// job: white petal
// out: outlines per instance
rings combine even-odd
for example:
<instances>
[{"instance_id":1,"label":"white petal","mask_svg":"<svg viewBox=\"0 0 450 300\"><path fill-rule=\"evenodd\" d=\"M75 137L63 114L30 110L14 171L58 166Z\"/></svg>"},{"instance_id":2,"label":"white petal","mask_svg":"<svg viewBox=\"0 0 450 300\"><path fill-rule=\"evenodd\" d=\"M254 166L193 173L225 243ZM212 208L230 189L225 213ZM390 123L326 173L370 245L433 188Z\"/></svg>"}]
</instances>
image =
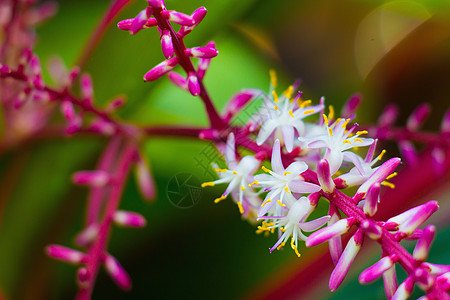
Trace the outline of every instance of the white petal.
<instances>
[{"instance_id":1,"label":"white petal","mask_svg":"<svg viewBox=\"0 0 450 300\"><path fill-rule=\"evenodd\" d=\"M228 168L233 169L235 169L237 165L235 153L235 138L233 133L228 134L227 143L225 151L225 158Z\"/></svg>"},{"instance_id":2,"label":"white petal","mask_svg":"<svg viewBox=\"0 0 450 300\"><path fill-rule=\"evenodd\" d=\"M290 172L291 173L290 176L294 176L298 175L302 173L308 169L308 167L306 163L302 161L296 161L292 163L287 167L286 172Z\"/></svg>"},{"instance_id":3,"label":"white petal","mask_svg":"<svg viewBox=\"0 0 450 300\"><path fill-rule=\"evenodd\" d=\"M330 167L330 171L331 175L335 174L339 169L342 163L343 159L343 155L341 151L332 150L328 149L326 153L324 158L329 162Z\"/></svg>"},{"instance_id":4,"label":"white petal","mask_svg":"<svg viewBox=\"0 0 450 300\"><path fill-rule=\"evenodd\" d=\"M361 175L363 175L365 174L364 169L362 163L363 163L363 159L361 157L354 153L350 151L345 151L347 152L343 152L343 156L346 161L351 161L355 166Z\"/></svg>"},{"instance_id":5,"label":"white petal","mask_svg":"<svg viewBox=\"0 0 450 300\"><path fill-rule=\"evenodd\" d=\"M275 173L282 174L284 171L285 170L283 164L282 165L281 152L280 141L277 139L274 143L273 147L272 154L271 162L272 168L275 172Z\"/></svg>"},{"instance_id":6,"label":"white petal","mask_svg":"<svg viewBox=\"0 0 450 300\"><path fill-rule=\"evenodd\" d=\"M285 145L288 152L290 152L293 150L294 140L294 129L292 126L284 125L281 128L282 133Z\"/></svg>"},{"instance_id":7,"label":"white petal","mask_svg":"<svg viewBox=\"0 0 450 300\"><path fill-rule=\"evenodd\" d=\"M317 192L321 190L321 187L318 185L311 183L305 182L301 180L294 180L289 183L289 189L294 192L299 193L305 194L306 193L310 193Z\"/></svg>"},{"instance_id":8,"label":"white petal","mask_svg":"<svg viewBox=\"0 0 450 300\"><path fill-rule=\"evenodd\" d=\"M309 232L315 231L317 229L321 227L326 223L328 222L331 217L329 215L307 222L303 223L299 223L299 227L304 231Z\"/></svg>"},{"instance_id":9,"label":"white petal","mask_svg":"<svg viewBox=\"0 0 450 300\"><path fill-rule=\"evenodd\" d=\"M256 141L258 145L260 145L264 143L267 139L273 132L278 125L278 123L276 120L272 119L267 119L269 120L265 121L260 130Z\"/></svg>"}]
</instances>

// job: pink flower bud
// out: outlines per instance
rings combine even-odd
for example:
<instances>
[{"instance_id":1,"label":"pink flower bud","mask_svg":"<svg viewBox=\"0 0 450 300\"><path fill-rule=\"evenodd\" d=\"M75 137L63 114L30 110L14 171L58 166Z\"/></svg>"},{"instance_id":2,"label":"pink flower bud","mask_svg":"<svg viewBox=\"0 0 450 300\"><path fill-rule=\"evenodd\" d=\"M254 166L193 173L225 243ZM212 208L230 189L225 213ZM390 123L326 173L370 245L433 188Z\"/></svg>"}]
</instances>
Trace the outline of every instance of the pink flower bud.
<instances>
[{"instance_id":1,"label":"pink flower bud","mask_svg":"<svg viewBox=\"0 0 450 300\"><path fill-rule=\"evenodd\" d=\"M378 120L378 125L381 127L388 127L394 124L398 116L398 107L393 104L389 104L381 114Z\"/></svg>"},{"instance_id":2,"label":"pink flower bud","mask_svg":"<svg viewBox=\"0 0 450 300\"><path fill-rule=\"evenodd\" d=\"M167 60L168 59L171 58L174 54L174 50L173 46L172 39L170 32L168 29L164 29L161 36L161 42L163 54Z\"/></svg>"},{"instance_id":3,"label":"pink flower bud","mask_svg":"<svg viewBox=\"0 0 450 300\"><path fill-rule=\"evenodd\" d=\"M353 119L356 112L360 104L362 99L362 95L358 93L351 95L344 105L341 112L341 117L344 118L349 118Z\"/></svg>"},{"instance_id":4,"label":"pink flower bud","mask_svg":"<svg viewBox=\"0 0 450 300\"><path fill-rule=\"evenodd\" d=\"M74 174L72 178L72 179L75 184L86 185L93 187L102 187L106 185L110 180L110 176L108 172L101 170L96 170L92 171L79 171Z\"/></svg>"},{"instance_id":5,"label":"pink flower bud","mask_svg":"<svg viewBox=\"0 0 450 300\"><path fill-rule=\"evenodd\" d=\"M389 219L386 223L394 222L400 225L397 234L401 236L406 236L412 234L416 228L426 221L439 207L437 201L430 201L426 203L413 208L408 210L401 214Z\"/></svg>"},{"instance_id":6,"label":"pink flower bud","mask_svg":"<svg viewBox=\"0 0 450 300\"><path fill-rule=\"evenodd\" d=\"M155 187L152 175L151 174L147 161L145 160L143 156L139 156L139 158L137 162L136 163L136 179L140 190L145 199L149 200L154 198L155 194Z\"/></svg>"},{"instance_id":7,"label":"pink flower bud","mask_svg":"<svg viewBox=\"0 0 450 300\"><path fill-rule=\"evenodd\" d=\"M144 26L144 28L148 28L152 27L157 26L158 22L156 19L157 18L149 18Z\"/></svg>"},{"instance_id":8,"label":"pink flower bud","mask_svg":"<svg viewBox=\"0 0 450 300\"><path fill-rule=\"evenodd\" d=\"M133 35L140 31L147 22L148 19L152 13L152 11L150 7L147 7L147 8L143 10L137 15L133 21L130 26L129 32Z\"/></svg>"},{"instance_id":9,"label":"pink flower bud","mask_svg":"<svg viewBox=\"0 0 450 300\"><path fill-rule=\"evenodd\" d=\"M146 222L145 218L141 215L137 213L134 212L124 211L119 210L114 213L113 219L115 223L121 226L128 227L134 227L141 228L146 226Z\"/></svg>"},{"instance_id":10,"label":"pink flower bud","mask_svg":"<svg viewBox=\"0 0 450 300\"><path fill-rule=\"evenodd\" d=\"M78 264L81 263L86 262L86 254L82 253L82 252L58 245L50 245L46 247L46 254L55 259L74 264Z\"/></svg>"},{"instance_id":11,"label":"pink flower bud","mask_svg":"<svg viewBox=\"0 0 450 300\"><path fill-rule=\"evenodd\" d=\"M431 108L429 104L425 103L426 104L419 105L413 112L410 116L407 121L407 129L414 131L418 130L420 127L424 122L430 113L431 112Z\"/></svg>"},{"instance_id":12,"label":"pink flower bud","mask_svg":"<svg viewBox=\"0 0 450 300\"><path fill-rule=\"evenodd\" d=\"M79 246L85 247L86 246L90 245L97 237L99 229L99 225L97 223L93 223L89 225L78 234L75 238L75 243Z\"/></svg>"},{"instance_id":13,"label":"pink flower bud","mask_svg":"<svg viewBox=\"0 0 450 300\"><path fill-rule=\"evenodd\" d=\"M188 91L188 89L187 80L180 74L176 72L172 71L173 72L169 72L168 77L171 82L178 87L184 90Z\"/></svg>"},{"instance_id":14,"label":"pink flower bud","mask_svg":"<svg viewBox=\"0 0 450 300\"><path fill-rule=\"evenodd\" d=\"M72 121L75 117L75 110L73 105L71 101L69 100L63 100L61 104L61 111L64 117L65 118L70 121L71 119Z\"/></svg>"},{"instance_id":15,"label":"pink flower bud","mask_svg":"<svg viewBox=\"0 0 450 300\"><path fill-rule=\"evenodd\" d=\"M335 266L338 263L339 259L342 254L342 240L340 236L338 236L333 238L328 241L330 255ZM340 216L338 210L332 206L330 205L329 215L331 216L330 220L328 222L328 226L329 226L335 223L339 220L340 220Z\"/></svg>"},{"instance_id":16,"label":"pink flower bud","mask_svg":"<svg viewBox=\"0 0 450 300\"><path fill-rule=\"evenodd\" d=\"M423 261L427 258L429 250L433 241L435 234L436 230L435 226L431 225L429 225L424 228L422 235L419 240L418 240L415 248L413 254L413 256L416 260Z\"/></svg>"},{"instance_id":17,"label":"pink flower bud","mask_svg":"<svg viewBox=\"0 0 450 300\"><path fill-rule=\"evenodd\" d=\"M75 115L73 119L69 120L68 124L65 130L65 132L67 135L71 135L76 133L80 131L82 127L82 118L80 117L81 116Z\"/></svg>"},{"instance_id":18,"label":"pink flower bud","mask_svg":"<svg viewBox=\"0 0 450 300\"><path fill-rule=\"evenodd\" d=\"M211 59L207 58L200 58L198 63L197 74L199 78L204 78L206 71L209 67ZM215 48L216 46L214 41L211 41L207 43L205 47L208 48Z\"/></svg>"},{"instance_id":19,"label":"pink flower bud","mask_svg":"<svg viewBox=\"0 0 450 300\"><path fill-rule=\"evenodd\" d=\"M91 278L91 275L89 271L86 267L82 267L78 269L77 276L77 280L80 287L84 288L88 286Z\"/></svg>"},{"instance_id":20,"label":"pink flower bud","mask_svg":"<svg viewBox=\"0 0 450 300\"><path fill-rule=\"evenodd\" d=\"M429 270L430 274L435 275L439 275L450 272L450 265L441 265L424 262L421 265Z\"/></svg>"},{"instance_id":21,"label":"pink flower bud","mask_svg":"<svg viewBox=\"0 0 450 300\"><path fill-rule=\"evenodd\" d=\"M331 177L330 168L328 161L325 159L321 159L317 165L317 171L318 179L323 191L327 193L331 193L335 190L335 185Z\"/></svg>"},{"instance_id":22,"label":"pink flower bud","mask_svg":"<svg viewBox=\"0 0 450 300\"><path fill-rule=\"evenodd\" d=\"M207 11L208 10L204 7L200 7L191 14L191 16L197 26L200 23L206 15Z\"/></svg>"},{"instance_id":23,"label":"pink flower bud","mask_svg":"<svg viewBox=\"0 0 450 300\"><path fill-rule=\"evenodd\" d=\"M192 47L194 48L187 49L186 48L185 53L188 57L189 56L197 58L212 58L217 56L219 52L217 49L210 47Z\"/></svg>"},{"instance_id":24,"label":"pink flower bud","mask_svg":"<svg viewBox=\"0 0 450 300\"><path fill-rule=\"evenodd\" d=\"M414 286L414 281L411 277L407 277L407 279L402 283L400 285L395 293L391 299L392 300L399 300L408 299L409 297L412 293Z\"/></svg>"},{"instance_id":25,"label":"pink flower bud","mask_svg":"<svg viewBox=\"0 0 450 300\"><path fill-rule=\"evenodd\" d=\"M188 75L188 88L190 93L194 96L196 96L200 94L200 86L196 74L192 72L191 71Z\"/></svg>"},{"instance_id":26,"label":"pink flower bud","mask_svg":"<svg viewBox=\"0 0 450 300\"><path fill-rule=\"evenodd\" d=\"M80 85L81 93L84 99L92 100L93 98L93 86L92 79L90 75L86 73L85 73L81 75L80 81Z\"/></svg>"},{"instance_id":27,"label":"pink flower bud","mask_svg":"<svg viewBox=\"0 0 450 300\"><path fill-rule=\"evenodd\" d=\"M119 21L117 24L118 29L126 31L129 31L131 27L131 25L134 21L134 19L124 19L126 20Z\"/></svg>"},{"instance_id":28,"label":"pink flower bud","mask_svg":"<svg viewBox=\"0 0 450 300\"><path fill-rule=\"evenodd\" d=\"M448 109L445 114L442 120L441 125L441 132L444 133L450 133L450 109Z\"/></svg>"},{"instance_id":29,"label":"pink flower bud","mask_svg":"<svg viewBox=\"0 0 450 300\"><path fill-rule=\"evenodd\" d=\"M330 277L329 283L329 287L332 292L336 290L340 285L344 279L347 274L349 269L360 249L363 241L363 234L361 231L357 231L350 239L347 244L339 260Z\"/></svg>"},{"instance_id":30,"label":"pink flower bud","mask_svg":"<svg viewBox=\"0 0 450 300\"><path fill-rule=\"evenodd\" d=\"M366 284L375 280L379 277L386 271L392 267L397 260L397 256L395 254L388 256L384 257L376 263L362 272L359 277L359 282L362 284Z\"/></svg>"},{"instance_id":31,"label":"pink flower bud","mask_svg":"<svg viewBox=\"0 0 450 300\"><path fill-rule=\"evenodd\" d=\"M260 91L256 90L252 90L248 89L238 93L233 96L228 103L225 109L224 118L224 120L229 121L235 115L251 100L259 94L260 94Z\"/></svg>"},{"instance_id":32,"label":"pink flower bud","mask_svg":"<svg viewBox=\"0 0 450 300\"><path fill-rule=\"evenodd\" d=\"M437 277L436 276L436 281L444 290L448 292L450 289L450 272L448 272L446 273L441 275Z\"/></svg>"},{"instance_id":33,"label":"pink flower bud","mask_svg":"<svg viewBox=\"0 0 450 300\"><path fill-rule=\"evenodd\" d=\"M15 98L13 103L13 107L16 109L20 109L29 99L30 89L25 89L25 90L20 92Z\"/></svg>"},{"instance_id":34,"label":"pink flower bud","mask_svg":"<svg viewBox=\"0 0 450 300\"><path fill-rule=\"evenodd\" d=\"M424 267L418 267L414 270L414 274L413 276L416 283L422 290L429 290L431 286L432 286L434 282L434 278L427 271Z\"/></svg>"},{"instance_id":35,"label":"pink flower bud","mask_svg":"<svg viewBox=\"0 0 450 300\"><path fill-rule=\"evenodd\" d=\"M131 285L131 280L129 276L125 270L119 263L115 258L108 254L105 257L104 261L104 265L106 270L111 277L120 288L124 290L128 290L131 289L132 283Z\"/></svg>"},{"instance_id":36,"label":"pink flower bud","mask_svg":"<svg viewBox=\"0 0 450 300\"><path fill-rule=\"evenodd\" d=\"M393 266L384 272L383 275L384 288L387 299L391 299L395 293L398 287L397 280L396 272L395 269L395 265L393 265Z\"/></svg>"},{"instance_id":37,"label":"pink flower bud","mask_svg":"<svg viewBox=\"0 0 450 300\"><path fill-rule=\"evenodd\" d=\"M153 68L144 75L144 80L147 81L153 81L161 77L174 68L178 63L178 61L176 57L172 58L164 61Z\"/></svg>"},{"instance_id":38,"label":"pink flower bud","mask_svg":"<svg viewBox=\"0 0 450 300\"><path fill-rule=\"evenodd\" d=\"M377 211L377 207L380 197L380 185L379 183L375 183L370 187L369 187L364 204L364 213L369 216L374 216Z\"/></svg>"},{"instance_id":39,"label":"pink flower bud","mask_svg":"<svg viewBox=\"0 0 450 300\"><path fill-rule=\"evenodd\" d=\"M150 6L156 9L162 9L166 8L164 6L164 2L161 0L147 0L147 1L149 5Z\"/></svg>"},{"instance_id":40,"label":"pink flower bud","mask_svg":"<svg viewBox=\"0 0 450 300\"><path fill-rule=\"evenodd\" d=\"M195 24L194 19L190 16L183 13L177 12L172 10L170 11L165 11L163 12L163 16L167 18L170 22L173 22L180 25L185 26L191 26Z\"/></svg>"},{"instance_id":41,"label":"pink flower bud","mask_svg":"<svg viewBox=\"0 0 450 300\"><path fill-rule=\"evenodd\" d=\"M344 219L342 219L333 224L323 228L311 234L306 240L305 245L308 247L312 247L322 243L333 238L341 235L347 232L350 228L350 227L354 225L355 221L355 217L351 217Z\"/></svg>"},{"instance_id":42,"label":"pink flower bud","mask_svg":"<svg viewBox=\"0 0 450 300\"><path fill-rule=\"evenodd\" d=\"M72 86L78 76L79 76L80 72L81 72L79 67L78 66L74 66L76 67L73 67L68 76L68 80L67 84L68 86Z\"/></svg>"},{"instance_id":43,"label":"pink flower bud","mask_svg":"<svg viewBox=\"0 0 450 300\"><path fill-rule=\"evenodd\" d=\"M360 227L365 233L368 237L374 240L377 240L381 238L383 233L382 228L377 224L373 221L368 219L366 219L361 222L361 226Z\"/></svg>"},{"instance_id":44,"label":"pink flower bud","mask_svg":"<svg viewBox=\"0 0 450 300\"><path fill-rule=\"evenodd\" d=\"M380 166L381 167L378 167L376 171L361 185L356 194L356 196L360 195L365 196L368 190L372 185L376 183L380 183L386 179L395 169L399 164L400 164L401 160L400 158L391 158Z\"/></svg>"},{"instance_id":45,"label":"pink flower bud","mask_svg":"<svg viewBox=\"0 0 450 300\"><path fill-rule=\"evenodd\" d=\"M107 104L107 105L105 109L106 112L111 113L115 111L120 107L126 103L126 99L122 97L118 97L113 99Z\"/></svg>"},{"instance_id":46,"label":"pink flower bud","mask_svg":"<svg viewBox=\"0 0 450 300\"><path fill-rule=\"evenodd\" d=\"M42 73L42 70L39 58L35 55L32 55L30 62L30 68L33 75L38 75Z\"/></svg>"},{"instance_id":47,"label":"pink flower bud","mask_svg":"<svg viewBox=\"0 0 450 300\"><path fill-rule=\"evenodd\" d=\"M416 166L418 162L418 156L414 145L410 141L404 140L398 142L399 147L401 152L404 159L409 165Z\"/></svg>"},{"instance_id":48,"label":"pink flower bud","mask_svg":"<svg viewBox=\"0 0 450 300\"><path fill-rule=\"evenodd\" d=\"M199 138L201 139L208 140L216 140L220 135L220 133L215 129L204 129L206 130L202 130L199 134Z\"/></svg>"},{"instance_id":49,"label":"pink flower bud","mask_svg":"<svg viewBox=\"0 0 450 300\"><path fill-rule=\"evenodd\" d=\"M0 74L8 74L11 72L11 68L10 70L9 66L2 64L0 64Z\"/></svg>"}]
</instances>

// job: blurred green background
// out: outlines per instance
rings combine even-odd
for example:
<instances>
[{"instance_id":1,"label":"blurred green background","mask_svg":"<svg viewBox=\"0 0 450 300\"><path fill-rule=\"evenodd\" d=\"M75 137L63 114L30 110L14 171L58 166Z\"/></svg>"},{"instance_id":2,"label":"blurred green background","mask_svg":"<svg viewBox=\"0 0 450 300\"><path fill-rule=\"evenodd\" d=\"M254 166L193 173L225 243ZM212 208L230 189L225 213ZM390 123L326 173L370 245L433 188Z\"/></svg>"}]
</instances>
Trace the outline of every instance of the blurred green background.
<instances>
[{"instance_id":1,"label":"blurred green background","mask_svg":"<svg viewBox=\"0 0 450 300\"><path fill-rule=\"evenodd\" d=\"M234 0L180 1L166 0L167 8L189 13L201 5L209 9L206 18L185 40L187 46L203 45L213 39L221 53L212 62L205 79L207 88L218 107L222 108L234 93L244 88L266 89L268 85L268 69L277 69L282 88L298 77L302 80L302 89L307 97L317 101L322 95L338 109L350 94L361 91L365 99L357 120L361 123L373 122L384 105L395 101L402 109L400 119L404 120L417 104L428 101L435 108L426 129L437 129L450 95L450 1L434 0L400 1L348 0L280 1ZM129 272L134 284L130 292L121 292L104 273L100 272L93 299L260 299L321 252L299 249L305 256L299 259L288 249L270 254L268 250L277 239L254 234L256 227L240 219L237 207L229 201L212 204L224 187L204 190L198 204L188 209L177 208L167 199L167 184L179 172L192 173L200 182L212 179L198 163L198 158L204 161L201 152L211 146L206 143L184 139L157 138L146 141L145 149L153 170L159 195L154 203L146 203L140 198L133 177L126 186L121 208L141 212L147 218L148 226L142 230L114 228L109 250ZM75 267L54 261L45 256L43 250L50 242L73 247L73 236L82 228L87 190L70 184L70 175L77 170L94 168L105 141L74 137L46 142L5 153L1 159L0 287L8 299L71 299L75 293ZM156 30L145 30L134 36L115 28L117 21L135 16L145 5L145 1L134 1L122 11L105 33L83 68L93 76L96 102L101 106L116 95L126 95L128 102L119 113L121 118L141 124L207 124L202 105L197 99L174 87L164 78L152 83L143 83L142 75L163 59ZM58 53L70 67L77 63L89 37L110 1L60 1L59 14L38 28L39 37L36 50L43 62ZM344 299L358 294L359 299L377 299L385 297L380 281L367 287L357 284L357 273L374 262L380 251L372 246L356 265L340 290L330 295L325 278L313 286L298 286L298 292L290 296L295 299ZM448 204L448 186L440 218L434 220L440 228L438 239L431 255L430 262L448 263ZM322 205L317 213L324 213L327 205Z\"/></svg>"}]
</instances>

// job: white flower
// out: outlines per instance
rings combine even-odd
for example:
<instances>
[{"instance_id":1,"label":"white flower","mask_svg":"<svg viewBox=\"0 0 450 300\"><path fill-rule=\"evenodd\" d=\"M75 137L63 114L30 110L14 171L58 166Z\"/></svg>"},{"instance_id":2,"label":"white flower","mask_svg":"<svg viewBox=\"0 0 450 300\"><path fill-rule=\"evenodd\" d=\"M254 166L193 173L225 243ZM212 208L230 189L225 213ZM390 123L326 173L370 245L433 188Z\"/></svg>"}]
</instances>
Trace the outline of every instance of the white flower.
<instances>
[{"instance_id":1,"label":"white flower","mask_svg":"<svg viewBox=\"0 0 450 300\"><path fill-rule=\"evenodd\" d=\"M326 224L331 217L328 215L305 223L305 221L313 210L316 207L312 205L307 197L302 197L295 201L290 208L286 216L281 216L263 217L260 219L279 219L272 223L264 222L264 227L260 227L260 229L267 230L272 230L272 228L279 228L283 233L275 244L270 250L271 252L284 246L289 238L292 236L291 247L300 258L300 254L298 251L298 238L305 241L307 237L301 231L310 232L315 230Z\"/></svg>"},{"instance_id":2,"label":"white flower","mask_svg":"<svg viewBox=\"0 0 450 300\"><path fill-rule=\"evenodd\" d=\"M307 106L312 101L304 101L299 105L298 100L301 98L297 97L291 100L293 89L291 85L288 90L279 97L274 90L270 96L264 98L264 106L260 114L263 116L262 125L259 131L256 141L258 145L262 145L272 134L275 130L275 138L281 139L284 143L288 152L292 152L294 145L294 141L295 129L300 136L304 134L305 126L302 119L308 116L323 110L323 105Z\"/></svg>"},{"instance_id":3,"label":"white flower","mask_svg":"<svg viewBox=\"0 0 450 300\"><path fill-rule=\"evenodd\" d=\"M224 199L232 192L235 198L237 196L236 201L242 215L244 212L244 206L249 207L250 204L255 205L254 196L253 198L254 191L250 188L247 187L249 182L253 181L252 174L259 168L260 162L259 160L252 156L246 156L241 159L239 163L237 162L235 152L235 141L234 134L230 133L227 140L227 146L225 152L226 163L229 169L223 169L215 168L216 172L218 172L220 179L210 182L206 182L202 184L202 187L209 186L214 186L215 184L226 183L230 183L220 198L215 199L215 203L217 203ZM252 203L243 204L244 200L250 201L250 198Z\"/></svg>"},{"instance_id":4,"label":"white flower","mask_svg":"<svg viewBox=\"0 0 450 300\"><path fill-rule=\"evenodd\" d=\"M289 165L287 169L285 169L282 163L280 141L276 140L273 147L271 163L273 171L271 171L264 167L261 168L269 174L260 174L254 176L255 180L250 186L254 184L258 185L264 188L264 191L269 191L269 192L261 206L258 213L258 217L264 215L277 203L277 213L281 211L282 208L292 205L296 200L292 194L292 192L299 193L310 193L319 191L322 188L316 184L305 182L300 174L307 170L308 166L305 162L297 161Z\"/></svg>"},{"instance_id":5,"label":"white flower","mask_svg":"<svg viewBox=\"0 0 450 300\"><path fill-rule=\"evenodd\" d=\"M307 147L311 149L327 148L324 157L330 163L330 170L331 174L336 173L340 167L345 157L346 157L352 153L345 150L355 147L367 146L373 143L374 140L370 138L362 138L359 136L368 132L364 131L358 131L355 135L350 136L357 126L357 124L347 131L346 127L350 119L337 119L334 123L329 126L327 117L324 115L324 126L326 130L325 134L309 137L299 137L299 141L306 143Z\"/></svg>"}]
</instances>

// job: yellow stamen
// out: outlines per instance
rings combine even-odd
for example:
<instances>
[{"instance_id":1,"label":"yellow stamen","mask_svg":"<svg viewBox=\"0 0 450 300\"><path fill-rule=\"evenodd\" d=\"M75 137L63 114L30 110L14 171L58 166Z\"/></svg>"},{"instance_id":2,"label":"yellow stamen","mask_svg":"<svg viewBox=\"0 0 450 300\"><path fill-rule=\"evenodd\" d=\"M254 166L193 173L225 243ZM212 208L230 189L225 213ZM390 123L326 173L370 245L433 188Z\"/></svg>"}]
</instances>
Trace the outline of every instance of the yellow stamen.
<instances>
[{"instance_id":1,"label":"yellow stamen","mask_svg":"<svg viewBox=\"0 0 450 300\"><path fill-rule=\"evenodd\" d=\"M212 182L205 182L201 184L201 186L202 188L208 186L212 186L216 185Z\"/></svg>"},{"instance_id":2,"label":"yellow stamen","mask_svg":"<svg viewBox=\"0 0 450 300\"><path fill-rule=\"evenodd\" d=\"M274 226L275 224L272 222L267 222L263 221L262 224L266 227L270 226Z\"/></svg>"},{"instance_id":3,"label":"yellow stamen","mask_svg":"<svg viewBox=\"0 0 450 300\"><path fill-rule=\"evenodd\" d=\"M276 88L277 86L277 75L275 70L271 69L269 72L270 77L270 81L273 88Z\"/></svg>"},{"instance_id":4,"label":"yellow stamen","mask_svg":"<svg viewBox=\"0 0 450 300\"><path fill-rule=\"evenodd\" d=\"M342 128L346 128L346 127L350 121L350 119L348 119L343 123Z\"/></svg>"},{"instance_id":5,"label":"yellow stamen","mask_svg":"<svg viewBox=\"0 0 450 300\"><path fill-rule=\"evenodd\" d=\"M386 181L381 182L382 185L389 187L393 189L395 188L395 185L393 183Z\"/></svg>"},{"instance_id":6,"label":"yellow stamen","mask_svg":"<svg viewBox=\"0 0 450 300\"><path fill-rule=\"evenodd\" d=\"M245 188L242 184L241 189L242 192L243 190L244 192Z\"/></svg>"},{"instance_id":7,"label":"yellow stamen","mask_svg":"<svg viewBox=\"0 0 450 300\"><path fill-rule=\"evenodd\" d=\"M364 130L362 131L358 131L357 130L356 135L358 135L368 134L368 131Z\"/></svg>"},{"instance_id":8,"label":"yellow stamen","mask_svg":"<svg viewBox=\"0 0 450 300\"><path fill-rule=\"evenodd\" d=\"M285 207L286 207L285 203L284 205L279 199L277 202L280 206Z\"/></svg>"},{"instance_id":9,"label":"yellow stamen","mask_svg":"<svg viewBox=\"0 0 450 300\"><path fill-rule=\"evenodd\" d=\"M260 167L262 168L262 170L268 173L270 173L270 170L268 169L264 166Z\"/></svg>"},{"instance_id":10,"label":"yellow stamen","mask_svg":"<svg viewBox=\"0 0 450 300\"><path fill-rule=\"evenodd\" d=\"M273 109L278 110L278 107L276 106L273 107L275 108Z\"/></svg>"},{"instance_id":11,"label":"yellow stamen","mask_svg":"<svg viewBox=\"0 0 450 300\"><path fill-rule=\"evenodd\" d=\"M294 241L295 240L291 239L291 247L299 258L301 255L298 251L297 247L294 243Z\"/></svg>"},{"instance_id":12,"label":"yellow stamen","mask_svg":"<svg viewBox=\"0 0 450 300\"><path fill-rule=\"evenodd\" d=\"M272 91L273 99L274 97L274 101L276 104L279 100L277 93L274 91Z\"/></svg>"},{"instance_id":13,"label":"yellow stamen","mask_svg":"<svg viewBox=\"0 0 450 300\"><path fill-rule=\"evenodd\" d=\"M293 110L289 110L289 113L291 117L294 117L294 115L292 111Z\"/></svg>"},{"instance_id":14,"label":"yellow stamen","mask_svg":"<svg viewBox=\"0 0 450 300\"><path fill-rule=\"evenodd\" d=\"M293 87L291 84L284 92L283 94L289 99L292 97L293 91Z\"/></svg>"},{"instance_id":15,"label":"yellow stamen","mask_svg":"<svg viewBox=\"0 0 450 300\"><path fill-rule=\"evenodd\" d=\"M359 142L363 143L363 140L359 138L355 138L354 140L355 142Z\"/></svg>"},{"instance_id":16,"label":"yellow stamen","mask_svg":"<svg viewBox=\"0 0 450 300\"><path fill-rule=\"evenodd\" d=\"M385 179L388 180L396 176L397 176L397 172L395 172L391 174Z\"/></svg>"},{"instance_id":17,"label":"yellow stamen","mask_svg":"<svg viewBox=\"0 0 450 300\"><path fill-rule=\"evenodd\" d=\"M270 199L268 199L262 203L261 207L263 207L268 203L273 201L269 198Z\"/></svg>"},{"instance_id":18,"label":"yellow stamen","mask_svg":"<svg viewBox=\"0 0 450 300\"><path fill-rule=\"evenodd\" d=\"M327 116L324 114L323 113L324 123L327 127L329 123L328 120Z\"/></svg>"},{"instance_id":19,"label":"yellow stamen","mask_svg":"<svg viewBox=\"0 0 450 300\"><path fill-rule=\"evenodd\" d=\"M287 229L283 227L280 227L280 230L284 233Z\"/></svg>"},{"instance_id":20,"label":"yellow stamen","mask_svg":"<svg viewBox=\"0 0 450 300\"><path fill-rule=\"evenodd\" d=\"M222 173L227 171L227 169L223 169L215 168L215 171L218 172L222 172Z\"/></svg>"},{"instance_id":21,"label":"yellow stamen","mask_svg":"<svg viewBox=\"0 0 450 300\"><path fill-rule=\"evenodd\" d=\"M225 199L226 199L227 195L223 195L220 197L215 199L214 202L215 204L216 202L216 204Z\"/></svg>"},{"instance_id":22,"label":"yellow stamen","mask_svg":"<svg viewBox=\"0 0 450 300\"><path fill-rule=\"evenodd\" d=\"M244 212L241 202L237 202L239 210L239 211L242 215Z\"/></svg>"},{"instance_id":23,"label":"yellow stamen","mask_svg":"<svg viewBox=\"0 0 450 300\"><path fill-rule=\"evenodd\" d=\"M348 140L344 140L343 143L351 144L352 143Z\"/></svg>"},{"instance_id":24,"label":"yellow stamen","mask_svg":"<svg viewBox=\"0 0 450 300\"><path fill-rule=\"evenodd\" d=\"M258 230L265 231L270 231L270 229L262 226L258 226L258 228L257 226Z\"/></svg>"},{"instance_id":25,"label":"yellow stamen","mask_svg":"<svg viewBox=\"0 0 450 300\"><path fill-rule=\"evenodd\" d=\"M334 112L334 108L331 104L329 107L329 113L328 117L330 120L334 118L335 110Z\"/></svg>"},{"instance_id":26,"label":"yellow stamen","mask_svg":"<svg viewBox=\"0 0 450 300\"><path fill-rule=\"evenodd\" d=\"M258 181L254 181L253 183L248 184L248 187L250 187L254 185L259 185L259 182Z\"/></svg>"},{"instance_id":27,"label":"yellow stamen","mask_svg":"<svg viewBox=\"0 0 450 300\"><path fill-rule=\"evenodd\" d=\"M378 157L378 160L381 160L383 156L386 152L386 150L382 150Z\"/></svg>"},{"instance_id":28,"label":"yellow stamen","mask_svg":"<svg viewBox=\"0 0 450 300\"><path fill-rule=\"evenodd\" d=\"M277 248L277 250L279 250L283 247L285 246L285 242L282 242Z\"/></svg>"},{"instance_id":29,"label":"yellow stamen","mask_svg":"<svg viewBox=\"0 0 450 300\"><path fill-rule=\"evenodd\" d=\"M339 119L336 119L335 123L337 124L338 123L341 121L341 118L337 118Z\"/></svg>"},{"instance_id":30,"label":"yellow stamen","mask_svg":"<svg viewBox=\"0 0 450 300\"><path fill-rule=\"evenodd\" d=\"M282 174L285 176L288 174L291 174L291 172L286 171Z\"/></svg>"},{"instance_id":31,"label":"yellow stamen","mask_svg":"<svg viewBox=\"0 0 450 300\"><path fill-rule=\"evenodd\" d=\"M328 128L329 132L330 135L333 136L333 132L331 128Z\"/></svg>"},{"instance_id":32,"label":"yellow stamen","mask_svg":"<svg viewBox=\"0 0 450 300\"><path fill-rule=\"evenodd\" d=\"M290 193L290 192L287 186L283 189L288 193Z\"/></svg>"},{"instance_id":33,"label":"yellow stamen","mask_svg":"<svg viewBox=\"0 0 450 300\"><path fill-rule=\"evenodd\" d=\"M233 171L233 174L235 175L239 174L235 171Z\"/></svg>"},{"instance_id":34,"label":"yellow stamen","mask_svg":"<svg viewBox=\"0 0 450 300\"><path fill-rule=\"evenodd\" d=\"M306 110L308 111L304 111L305 116L307 114L313 113L316 111L312 110Z\"/></svg>"},{"instance_id":35,"label":"yellow stamen","mask_svg":"<svg viewBox=\"0 0 450 300\"><path fill-rule=\"evenodd\" d=\"M301 108L307 107L307 106L311 104L311 100L306 100L300 103L299 104Z\"/></svg>"}]
</instances>

